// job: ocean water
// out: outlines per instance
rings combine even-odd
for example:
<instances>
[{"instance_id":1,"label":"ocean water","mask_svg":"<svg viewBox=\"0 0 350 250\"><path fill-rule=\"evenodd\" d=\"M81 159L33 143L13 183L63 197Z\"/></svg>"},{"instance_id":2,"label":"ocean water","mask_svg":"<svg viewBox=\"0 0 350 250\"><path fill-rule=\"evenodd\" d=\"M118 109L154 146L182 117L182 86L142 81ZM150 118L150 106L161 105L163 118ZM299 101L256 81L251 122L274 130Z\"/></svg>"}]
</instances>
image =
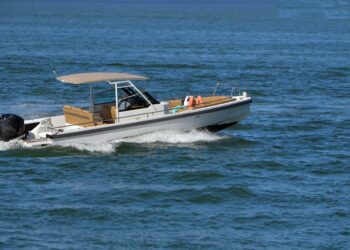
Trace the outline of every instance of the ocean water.
<instances>
[{"instance_id":1,"label":"ocean water","mask_svg":"<svg viewBox=\"0 0 350 250\"><path fill-rule=\"evenodd\" d=\"M160 99L179 97L192 93L210 94L216 82L222 82L218 93L227 94L236 83L246 85L253 100L250 116L239 124L216 134L197 132L165 131L97 145L82 144L38 149L24 148L20 142L0 143L0 249L312 249L350 249L350 24L350 2L345 0L271 1L82 1L4 1L0 1L0 113L16 113L27 119L60 113L63 104L82 105L87 99L87 87L64 85L54 80L53 70L59 75L87 71L113 71L134 73L149 76L151 81L140 84Z\"/></svg>"}]
</instances>

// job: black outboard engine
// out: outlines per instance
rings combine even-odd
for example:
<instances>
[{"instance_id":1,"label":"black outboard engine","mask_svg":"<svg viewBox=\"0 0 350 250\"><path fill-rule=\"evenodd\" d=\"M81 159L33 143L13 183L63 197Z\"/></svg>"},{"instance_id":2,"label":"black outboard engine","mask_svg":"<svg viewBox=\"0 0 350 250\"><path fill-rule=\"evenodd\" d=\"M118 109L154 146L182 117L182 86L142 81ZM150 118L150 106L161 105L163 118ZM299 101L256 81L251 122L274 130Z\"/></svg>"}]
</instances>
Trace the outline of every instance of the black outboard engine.
<instances>
[{"instance_id":1,"label":"black outboard engine","mask_svg":"<svg viewBox=\"0 0 350 250\"><path fill-rule=\"evenodd\" d=\"M2 114L4 115L0 115L0 141L9 141L11 140L25 135L25 128L24 119L14 114Z\"/></svg>"}]
</instances>

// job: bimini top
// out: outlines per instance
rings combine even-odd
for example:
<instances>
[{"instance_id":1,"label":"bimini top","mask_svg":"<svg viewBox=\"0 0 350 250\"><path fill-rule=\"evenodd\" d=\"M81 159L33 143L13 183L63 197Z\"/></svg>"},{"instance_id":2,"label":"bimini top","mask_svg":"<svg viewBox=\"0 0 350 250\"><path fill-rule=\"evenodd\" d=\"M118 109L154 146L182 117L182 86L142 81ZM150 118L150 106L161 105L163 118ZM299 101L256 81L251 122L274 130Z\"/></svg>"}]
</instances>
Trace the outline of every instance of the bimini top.
<instances>
[{"instance_id":1,"label":"bimini top","mask_svg":"<svg viewBox=\"0 0 350 250\"><path fill-rule=\"evenodd\" d=\"M122 73L100 72L91 72L89 73L82 73L63 76L60 76L56 78L58 80L65 83L74 84L83 84L101 82L115 81L134 80L146 80L149 78L141 76L129 74L127 73Z\"/></svg>"}]
</instances>

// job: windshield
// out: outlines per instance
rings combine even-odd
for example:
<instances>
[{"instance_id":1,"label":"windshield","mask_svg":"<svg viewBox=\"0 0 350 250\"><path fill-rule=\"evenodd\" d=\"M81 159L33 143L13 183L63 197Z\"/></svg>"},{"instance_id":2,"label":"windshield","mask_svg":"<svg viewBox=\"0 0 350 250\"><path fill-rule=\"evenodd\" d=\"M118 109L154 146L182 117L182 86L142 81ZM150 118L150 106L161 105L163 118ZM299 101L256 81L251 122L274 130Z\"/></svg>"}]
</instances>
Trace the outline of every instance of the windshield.
<instances>
[{"instance_id":1,"label":"windshield","mask_svg":"<svg viewBox=\"0 0 350 250\"><path fill-rule=\"evenodd\" d=\"M120 111L132 110L141 108L145 108L149 106L149 102L153 104L159 104L159 102L154 98L146 91L142 89L140 90L142 93L149 101L145 100L143 96L137 91L131 87L127 87L123 88L118 88L118 96L119 102L118 106ZM96 93L95 94L95 103L100 104L115 103L115 89L113 88Z\"/></svg>"},{"instance_id":2,"label":"windshield","mask_svg":"<svg viewBox=\"0 0 350 250\"><path fill-rule=\"evenodd\" d=\"M119 109L120 111L131 110L148 107L150 105L149 102L155 104L159 104L159 102L155 99L147 92L143 90L140 90L145 97L150 101L148 102L141 94L134 89L130 87L128 87L124 88L118 89L119 103Z\"/></svg>"}]
</instances>

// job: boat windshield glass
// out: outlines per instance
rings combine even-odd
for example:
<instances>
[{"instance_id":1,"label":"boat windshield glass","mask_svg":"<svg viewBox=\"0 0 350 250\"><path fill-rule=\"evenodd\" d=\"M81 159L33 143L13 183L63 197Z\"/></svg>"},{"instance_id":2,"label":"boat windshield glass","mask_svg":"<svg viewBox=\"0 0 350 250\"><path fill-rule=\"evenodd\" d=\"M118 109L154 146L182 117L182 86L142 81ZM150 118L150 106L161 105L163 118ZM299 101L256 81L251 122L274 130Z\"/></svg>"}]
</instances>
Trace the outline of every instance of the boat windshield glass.
<instances>
[{"instance_id":1,"label":"boat windshield glass","mask_svg":"<svg viewBox=\"0 0 350 250\"><path fill-rule=\"evenodd\" d=\"M113 88L111 88L109 89L94 93L94 100L96 104L102 104L115 102L115 89Z\"/></svg>"},{"instance_id":2,"label":"boat windshield glass","mask_svg":"<svg viewBox=\"0 0 350 250\"><path fill-rule=\"evenodd\" d=\"M128 110L131 110L148 107L150 105L138 91L131 87L127 87L123 88L118 88L119 108L120 112ZM115 88L110 89L95 93L95 104L100 104L115 103ZM154 98L146 91L142 89L140 89L143 95L153 104L159 104L159 102Z\"/></svg>"},{"instance_id":3,"label":"boat windshield glass","mask_svg":"<svg viewBox=\"0 0 350 250\"><path fill-rule=\"evenodd\" d=\"M139 92L137 92L134 88L130 87L126 87L124 88L118 89L119 103L119 111L131 110L148 107L150 105ZM153 104L159 104L159 102L154 98L146 91L145 91L141 89L140 90L145 97Z\"/></svg>"}]
</instances>

